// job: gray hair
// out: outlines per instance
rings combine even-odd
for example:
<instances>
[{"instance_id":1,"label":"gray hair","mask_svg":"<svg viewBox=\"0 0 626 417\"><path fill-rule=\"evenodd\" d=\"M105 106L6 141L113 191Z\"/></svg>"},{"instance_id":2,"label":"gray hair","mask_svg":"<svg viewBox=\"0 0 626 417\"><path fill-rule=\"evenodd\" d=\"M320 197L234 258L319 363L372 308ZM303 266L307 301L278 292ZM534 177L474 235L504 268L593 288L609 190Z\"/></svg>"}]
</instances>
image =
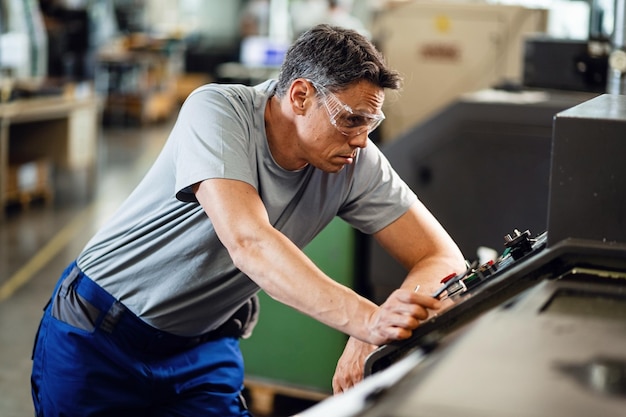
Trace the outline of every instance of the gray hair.
<instances>
[{"instance_id":1,"label":"gray hair","mask_svg":"<svg viewBox=\"0 0 626 417\"><path fill-rule=\"evenodd\" d=\"M396 90L400 88L402 79L398 72L387 66L382 55L369 40L354 30L346 29L325 24L321 24L314 27L301 35L289 48L279 74L276 94L280 99L285 95L292 82L299 78L306 78L334 92L344 90L354 83L363 80L368 81L377 86Z\"/></svg>"}]
</instances>

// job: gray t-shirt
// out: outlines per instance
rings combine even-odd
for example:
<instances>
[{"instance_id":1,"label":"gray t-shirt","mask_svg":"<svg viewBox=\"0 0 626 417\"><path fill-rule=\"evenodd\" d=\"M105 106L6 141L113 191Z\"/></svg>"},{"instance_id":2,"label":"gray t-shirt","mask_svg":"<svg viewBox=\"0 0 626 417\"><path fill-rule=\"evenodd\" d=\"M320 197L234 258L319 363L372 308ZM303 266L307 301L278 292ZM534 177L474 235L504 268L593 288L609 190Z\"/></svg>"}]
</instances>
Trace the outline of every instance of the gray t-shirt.
<instances>
[{"instance_id":1,"label":"gray t-shirt","mask_svg":"<svg viewBox=\"0 0 626 417\"><path fill-rule=\"evenodd\" d=\"M211 222L191 191L191 185L206 179L223 178L240 180L250 184L258 191L273 224L300 248L304 247L337 215L362 232L370 234L380 230L402 215L417 198L393 170L378 148L372 143L359 151L354 163L337 173L329 174L310 166L298 171L286 171L275 162L269 150L264 124L265 106L275 87L274 80L255 86L209 84L199 88L190 95L182 107L175 125L157 160L137 187L108 222L88 243L78 258L78 265L86 274L145 321L162 330L185 336L197 335L216 328L259 290L258 286L234 266L225 248L216 236Z\"/></svg>"}]
</instances>

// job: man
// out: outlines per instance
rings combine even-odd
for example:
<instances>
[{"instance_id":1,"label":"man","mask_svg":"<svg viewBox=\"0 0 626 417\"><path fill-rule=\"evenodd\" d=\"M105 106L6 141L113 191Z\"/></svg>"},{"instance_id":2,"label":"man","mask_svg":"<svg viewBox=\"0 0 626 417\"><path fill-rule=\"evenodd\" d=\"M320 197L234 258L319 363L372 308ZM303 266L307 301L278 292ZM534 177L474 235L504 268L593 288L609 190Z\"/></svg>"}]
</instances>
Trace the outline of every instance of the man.
<instances>
[{"instance_id":1,"label":"man","mask_svg":"<svg viewBox=\"0 0 626 417\"><path fill-rule=\"evenodd\" d=\"M235 85L208 85L195 90L186 101L165 146L150 171L109 222L92 239L63 274L44 315L35 347L32 378L34 404L38 415L97 415L134 416L205 415L215 416L248 415L240 395L243 382L243 366L237 338L248 335L256 317L256 294L261 287L273 298L351 336L339 363L333 384L336 393L345 390L362 378L363 359L378 345L407 337L440 303L427 295L443 276L465 269L463 258L454 242L402 181L367 136L383 119L384 88L398 89L401 77L385 66L381 56L365 38L353 31L320 25L301 36L289 50L277 82L272 80L255 87ZM379 307L323 274L300 250L337 215L376 239L410 271L404 285ZM419 284L425 291L412 291Z\"/></svg>"}]
</instances>

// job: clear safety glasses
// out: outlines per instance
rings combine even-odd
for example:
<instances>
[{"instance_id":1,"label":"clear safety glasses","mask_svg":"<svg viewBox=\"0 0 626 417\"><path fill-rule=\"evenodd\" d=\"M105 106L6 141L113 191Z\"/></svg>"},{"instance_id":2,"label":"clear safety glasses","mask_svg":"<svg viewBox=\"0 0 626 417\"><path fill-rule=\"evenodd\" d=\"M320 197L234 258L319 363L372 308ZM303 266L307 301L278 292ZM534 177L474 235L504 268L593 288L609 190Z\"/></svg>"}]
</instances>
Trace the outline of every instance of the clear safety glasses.
<instances>
[{"instance_id":1,"label":"clear safety glasses","mask_svg":"<svg viewBox=\"0 0 626 417\"><path fill-rule=\"evenodd\" d=\"M322 96L324 105L328 113L331 124L341 133L346 136L351 137L359 135L365 132L370 133L376 129L385 118L384 113L376 114L355 111L349 106L341 101L336 95L326 88L312 81L307 79Z\"/></svg>"}]
</instances>

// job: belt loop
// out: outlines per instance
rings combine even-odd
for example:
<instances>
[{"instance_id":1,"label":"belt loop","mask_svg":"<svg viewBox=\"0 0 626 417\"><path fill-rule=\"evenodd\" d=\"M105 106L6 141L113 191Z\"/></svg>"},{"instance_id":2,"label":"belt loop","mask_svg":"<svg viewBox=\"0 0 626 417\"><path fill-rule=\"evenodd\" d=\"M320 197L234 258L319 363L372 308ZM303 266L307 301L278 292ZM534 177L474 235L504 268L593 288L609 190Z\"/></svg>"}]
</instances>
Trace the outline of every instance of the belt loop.
<instances>
[{"instance_id":1,"label":"belt loop","mask_svg":"<svg viewBox=\"0 0 626 417\"><path fill-rule=\"evenodd\" d=\"M111 306L106 315L103 319L99 327L103 331L108 333L112 333L124 312L124 307L119 301L115 301Z\"/></svg>"},{"instance_id":2,"label":"belt loop","mask_svg":"<svg viewBox=\"0 0 626 417\"><path fill-rule=\"evenodd\" d=\"M79 275L80 271L76 264L74 264L71 270L67 276L63 281L59 289L59 296L63 298L67 297L70 288L76 279Z\"/></svg>"}]
</instances>

